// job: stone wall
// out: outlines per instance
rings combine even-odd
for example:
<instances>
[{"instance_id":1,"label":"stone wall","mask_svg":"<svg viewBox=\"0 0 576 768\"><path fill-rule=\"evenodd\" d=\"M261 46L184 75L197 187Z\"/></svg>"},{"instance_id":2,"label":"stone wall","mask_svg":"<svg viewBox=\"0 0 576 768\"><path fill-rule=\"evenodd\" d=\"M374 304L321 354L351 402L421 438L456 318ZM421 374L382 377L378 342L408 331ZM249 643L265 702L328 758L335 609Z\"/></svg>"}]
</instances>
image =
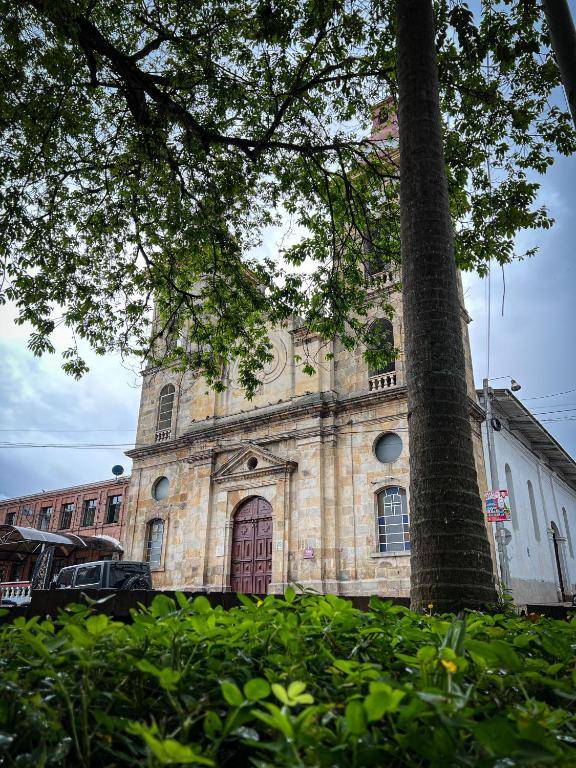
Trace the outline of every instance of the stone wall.
<instances>
[{"instance_id":1,"label":"stone wall","mask_svg":"<svg viewBox=\"0 0 576 768\"><path fill-rule=\"evenodd\" d=\"M201 379L164 370L151 372L145 377L138 433L139 448L129 453L134 461L129 500L128 556L137 560L145 555L148 526L153 519L165 520L161 565L153 574L155 588L224 591L229 588L233 518L242 501L259 495L271 504L273 517L272 580L268 591L281 592L289 582L346 595L409 595L410 553L392 554L378 551L377 522L377 493L390 485L409 490L409 455L404 378L402 309L400 294L388 288L374 292L374 306L388 302L393 308L394 343L400 351L396 364L396 377L385 385L373 390L362 350L346 351L338 341L326 342L294 323L291 327L271 331L274 358L264 371L262 387L249 402L237 385L234 367L226 373L228 388L222 394L209 391ZM172 433L169 440L155 441L157 406L160 389L169 381L177 388ZM481 417L470 371L468 381L475 452L481 493L486 489L479 421ZM391 464L383 464L375 457L374 444L379 435L390 430L400 436L403 446L399 458ZM155 482L164 475L169 481L169 496L157 502L151 493ZM309 360L316 368L313 376L305 375L303 367ZM376 309L367 322L384 313ZM256 467L249 468L248 459L256 460Z\"/></svg>"}]
</instances>

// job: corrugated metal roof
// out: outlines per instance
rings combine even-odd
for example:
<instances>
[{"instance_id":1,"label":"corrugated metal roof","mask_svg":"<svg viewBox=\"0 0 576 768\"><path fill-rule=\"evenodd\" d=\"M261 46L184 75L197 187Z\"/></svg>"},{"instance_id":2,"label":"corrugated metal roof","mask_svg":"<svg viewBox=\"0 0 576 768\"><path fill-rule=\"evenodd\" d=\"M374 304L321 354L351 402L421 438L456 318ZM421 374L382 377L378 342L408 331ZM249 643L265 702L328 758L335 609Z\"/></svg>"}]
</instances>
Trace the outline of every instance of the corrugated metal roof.
<instances>
[{"instance_id":1,"label":"corrugated metal roof","mask_svg":"<svg viewBox=\"0 0 576 768\"><path fill-rule=\"evenodd\" d=\"M576 461L546 429L516 396L509 389L494 389L493 412L495 416L502 416L506 419L511 433L520 433L529 443L533 451L541 455L557 475L574 490L576 490ZM483 390L476 390L482 403L483 403Z\"/></svg>"},{"instance_id":2,"label":"corrugated metal roof","mask_svg":"<svg viewBox=\"0 0 576 768\"><path fill-rule=\"evenodd\" d=\"M122 547L119 541L109 536L82 536L70 533L54 533L33 528L4 524L0 526L0 551L25 550L35 551L35 547L41 544L65 548L66 550L87 548L117 551L122 551Z\"/></svg>"}]
</instances>

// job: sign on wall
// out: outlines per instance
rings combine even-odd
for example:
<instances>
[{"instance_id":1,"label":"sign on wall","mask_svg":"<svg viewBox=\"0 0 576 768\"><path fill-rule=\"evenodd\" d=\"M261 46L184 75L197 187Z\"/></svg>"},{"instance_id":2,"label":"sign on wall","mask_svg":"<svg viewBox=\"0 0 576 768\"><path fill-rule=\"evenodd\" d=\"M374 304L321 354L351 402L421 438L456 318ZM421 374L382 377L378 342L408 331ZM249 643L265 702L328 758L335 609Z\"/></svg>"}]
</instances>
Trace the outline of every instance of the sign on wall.
<instances>
[{"instance_id":1,"label":"sign on wall","mask_svg":"<svg viewBox=\"0 0 576 768\"><path fill-rule=\"evenodd\" d=\"M485 509L488 522L503 522L511 520L511 511L508 490L495 491L487 492L485 496Z\"/></svg>"},{"instance_id":2,"label":"sign on wall","mask_svg":"<svg viewBox=\"0 0 576 768\"><path fill-rule=\"evenodd\" d=\"M303 554L303 559L310 559L314 558L314 549L310 547L308 547L304 549Z\"/></svg>"}]
</instances>

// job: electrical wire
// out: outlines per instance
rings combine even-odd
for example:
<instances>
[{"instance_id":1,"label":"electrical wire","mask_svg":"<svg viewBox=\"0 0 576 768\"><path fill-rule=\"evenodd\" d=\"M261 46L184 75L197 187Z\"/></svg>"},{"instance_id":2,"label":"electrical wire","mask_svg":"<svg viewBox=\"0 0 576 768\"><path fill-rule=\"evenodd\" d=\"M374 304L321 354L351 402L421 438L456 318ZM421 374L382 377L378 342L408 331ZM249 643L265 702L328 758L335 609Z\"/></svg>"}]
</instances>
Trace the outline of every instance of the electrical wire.
<instances>
[{"instance_id":1,"label":"electrical wire","mask_svg":"<svg viewBox=\"0 0 576 768\"><path fill-rule=\"evenodd\" d=\"M545 394L539 396L535 396L523 398L523 401L539 399L543 399L557 396L571 393L576 392L576 388L560 392Z\"/></svg>"},{"instance_id":2,"label":"electrical wire","mask_svg":"<svg viewBox=\"0 0 576 768\"><path fill-rule=\"evenodd\" d=\"M135 427L127 428L123 428L111 429L113 428L103 429L100 428L96 429L87 428L81 429L73 429L67 430L63 429L41 428L25 428L14 427L10 428L0 428L0 432L34 432L57 433L84 433L107 432L132 432L137 431Z\"/></svg>"}]
</instances>

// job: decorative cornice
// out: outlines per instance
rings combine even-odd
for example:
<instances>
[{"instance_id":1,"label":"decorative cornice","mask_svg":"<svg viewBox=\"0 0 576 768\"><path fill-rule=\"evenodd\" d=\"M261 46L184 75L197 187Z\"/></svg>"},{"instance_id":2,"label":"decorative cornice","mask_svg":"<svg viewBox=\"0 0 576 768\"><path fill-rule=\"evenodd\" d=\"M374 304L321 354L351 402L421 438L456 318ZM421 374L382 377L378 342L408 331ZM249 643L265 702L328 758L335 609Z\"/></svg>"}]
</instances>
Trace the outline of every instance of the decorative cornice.
<instances>
[{"instance_id":1,"label":"decorative cornice","mask_svg":"<svg viewBox=\"0 0 576 768\"><path fill-rule=\"evenodd\" d=\"M173 440L126 451L126 455L134 459L150 457L191 447L196 451L182 460L192 462L208 460L207 450L218 452L230 450L229 446L213 446L205 448L210 442L217 442L219 438L231 438L256 432L263 427L268 427L271 421L277 424L305 417L321 419L327 419L372 408L383 404L406 400L406 386L398 386L390 389L376 392L366 392L341 399L333 392L321 392L308 396L303 396L274 407L264 407L251 413L240 414L236 416L215 418L197 424L189 431ZM279 441L288 437L331 436L337 425L320 425L305 429L289 430L269 436L256 438L258 443ZM480 423L484 418L484 411L472 398L468 397L470 416ZM241 440L244 445L249 441ZM198 450L198 443L203 447ZM198 459L194 458L198 453Z\"/></svg>"},{"instance_id":2,"label":"decorative cornice","mask_svg":"<svg viewBox=\"0 0 576 768\"><path fill-rule=\"evenodd\" d=\"M289 332L293 339L294 346L300 346L304 344L315 340L320 338L320 335L318 333L309 331L308 327L302 326L301 327L294 329Z\"/></svg>"},{"instance_id":3,"label":"decorative cornice","mask_svg":"<svg viewBox=\"0 0 576 768\"><path fill-rule=\"evenodd\" d=\"M181 460L182 463L193 465L203 463L208 463L212 461L217 452L214 447L210 447L193 453Z\"/></svg>"},{"instance_id":4,"label":"decorative cornice","mask_svg":"<svg viewBox=\"0 0 576 768\"><path fill-rule=\"evenodd\" d=\"M221 475L222 476L213 474L212 478L216 483L232 482L236 482L240 480L245 480L256 479L269 476L286 475L290 474L297 466L295 462L287 462L283 465L264 467L260 469L248 470Z\"/></svg>"}]
</instances>

